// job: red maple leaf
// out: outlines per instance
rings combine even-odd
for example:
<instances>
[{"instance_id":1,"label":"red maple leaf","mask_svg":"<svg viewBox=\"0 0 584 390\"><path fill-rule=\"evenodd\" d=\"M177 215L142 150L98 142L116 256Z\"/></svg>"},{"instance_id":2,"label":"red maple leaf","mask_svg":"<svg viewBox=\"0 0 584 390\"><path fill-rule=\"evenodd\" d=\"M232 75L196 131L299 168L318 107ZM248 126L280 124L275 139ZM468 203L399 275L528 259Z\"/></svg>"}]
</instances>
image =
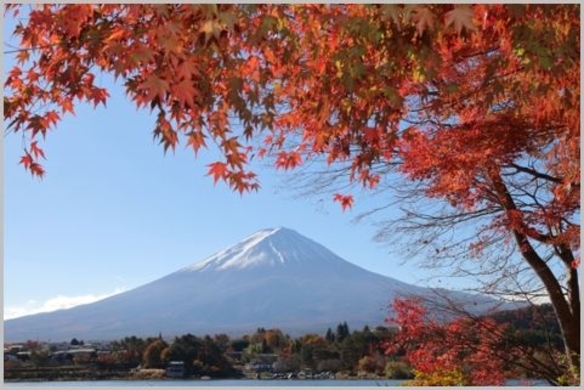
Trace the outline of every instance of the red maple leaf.
<instances>
[{"instance_id":1,"label":"red maple leaf","mask_svg":"<svg viewBox=\"0 0 584 390\"><path fill-rule=\"evenodd\" d=\"M344 212L347 208L352 208L354 201L353 196L351 195L344 195L337 193L336 192L333 196L334 201L339 202L341 205Z\"/></svg>"}]
</instances>

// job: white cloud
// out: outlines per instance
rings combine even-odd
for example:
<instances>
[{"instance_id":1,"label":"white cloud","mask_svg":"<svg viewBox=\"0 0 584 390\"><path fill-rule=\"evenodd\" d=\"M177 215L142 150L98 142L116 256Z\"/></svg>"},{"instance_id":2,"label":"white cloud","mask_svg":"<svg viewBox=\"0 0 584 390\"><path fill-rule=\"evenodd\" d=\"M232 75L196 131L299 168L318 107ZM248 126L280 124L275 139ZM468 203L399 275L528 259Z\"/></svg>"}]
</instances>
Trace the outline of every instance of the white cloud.
<instances>
[{"instance_id":1,"label":"white cloud","mask_svg":"<svg viewBox=\"0 0 584 390\"><path fill-rule=\"evenodd\" d=\"M69 296L59 295L39 304L36 300L30 300L23 306L8 306L4 307L4 320L6 320L33 314L71 308L79 305L91 303L126 291L126 288L119 287L114 290L114 292L96 295L95 294L91 294L75 296Z\"/></svg>"}]
</instances>

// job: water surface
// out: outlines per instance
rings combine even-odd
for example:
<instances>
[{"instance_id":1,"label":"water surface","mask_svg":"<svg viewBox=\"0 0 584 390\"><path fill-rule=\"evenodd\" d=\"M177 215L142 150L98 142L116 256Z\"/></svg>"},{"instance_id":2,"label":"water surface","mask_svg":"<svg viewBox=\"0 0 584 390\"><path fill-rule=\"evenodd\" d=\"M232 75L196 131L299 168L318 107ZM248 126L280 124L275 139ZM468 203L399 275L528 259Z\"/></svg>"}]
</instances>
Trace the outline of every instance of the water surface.
<instances>
[{"instance_id":1,"label":"water surface","mask_svg":"<svg viewBox=\"0 0 584 390\"><path fill-rule=\"evenodd\" d=\"M343 380L339 379L335 380L269 380L245 379L235 379L229 380L224 380L112 380L90 381L62 381L40 382L12 382L4 383L5 386L54 387L80 387L84 388L97 386L128 387L375 387L398 386L405 381L401 380ZM547 386L547 382L539 380L532 381L532 383L526 383L520 380L508 380L505 386Z\"/></svg>"}]
</instances>

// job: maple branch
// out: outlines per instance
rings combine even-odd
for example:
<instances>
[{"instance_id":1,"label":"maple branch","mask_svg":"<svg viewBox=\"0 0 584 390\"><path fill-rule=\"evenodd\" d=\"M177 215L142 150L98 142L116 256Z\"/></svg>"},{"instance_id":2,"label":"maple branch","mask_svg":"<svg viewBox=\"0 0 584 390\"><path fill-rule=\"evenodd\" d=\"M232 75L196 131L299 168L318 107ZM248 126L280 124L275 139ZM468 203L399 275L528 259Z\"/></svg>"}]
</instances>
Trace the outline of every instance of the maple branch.
<instances>
[{"instance_id":1,"label":"maple branch","mask_svg":"<svg viewBox=\"0 0 584 390\"><path fill-rule=\"evenodd\" d=\"M544 233L524 222L521 228L522 232L531 238L545 244L555 245L555 241L561 233L562 229L564 223L571 224L565 219L558 215L554 219L551 215L544 219L536 214L546 215L551 206L554 196L546 184L541 182L541 180L556 182L549 175L543 174L531 168L524 168L529 171L531 178L526 182L515 182L511 181L509 184L516 193L512 195L516 200L517 209L535 218L532 225L539 223L547 228L547 233ZM518 173L524 171L517 170L507 173L501 175L512 177ZM572 259L564 263L571 264ZM538 194L541 191L545 191L543 195ZM558 256L562 258L557 251Z\"/></svg>"},{"instance_id":2,"label":"maple branch","mask_svg":"<svg viewBox=\"0 0 584 390\"><path fill-rule=\"evenodd\" d=\"M556 183L560 184L564 181L563 180L544 173L539 172L534 169L522 166L515 163L512 163L508 166L515 168L517 171L527 173L537 178L539 178Z\"/></svg>"},{"instance_id":3,"label":"maple branch","mask_svg":"<svg viewBox=\"0 0 584 390\"><path fill-rule=\"evenodd\" d=\"M19 48L16 46L9 44L5 42L4 45L8 47L14 48L14 50L10 50L4 51L3 52L4 55L17 53L22 52L31 52L33 53L40 50L51 49L59 46L62 43L57 43L40 46L36 46L28 48Z\"/></svg>"}]
</instances>

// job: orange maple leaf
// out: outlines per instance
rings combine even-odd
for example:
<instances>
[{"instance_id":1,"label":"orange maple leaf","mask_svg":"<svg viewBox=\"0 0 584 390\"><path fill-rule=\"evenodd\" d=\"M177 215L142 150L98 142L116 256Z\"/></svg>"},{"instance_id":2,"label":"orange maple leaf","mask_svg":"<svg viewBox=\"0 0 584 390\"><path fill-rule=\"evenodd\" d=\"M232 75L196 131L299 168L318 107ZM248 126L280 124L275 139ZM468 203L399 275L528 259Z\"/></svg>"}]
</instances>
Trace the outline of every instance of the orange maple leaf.
<instances>
[{"instance_id":1,"label":"orange maple leaf","mask_svg":"<svg viewBox=\"0 0 584 390\"><path fill-rule=\"evenodd\" d=\"M42 157L44 160L45 156L43 150L37 146L38 142L37 141L33 141L30 145L30 150L33 155L34 153L35 158L37 158Z\"/></svg>"},{"instance_id":2,"label":"orange maple leaf","mask_svg":"<svg viewBox=\"0 0 584 390\"><path fill-rule=\"evenodd\" d=\"M204 133L197 131L192 131L185 134L188 138L186 147L190 146L193 148L195 155L196 155L199 149L206 146Z\"/></svg>"},{"instance_id":3,"label":"orange maple leaf","mask_svg":"<svg viewBox=\"0 0 584 390\"><path fill-rule=\"evenodd\" d=\"M194 99L197 94L197 90L195 88L192 80L188 79L185 79L174 85L171 89L173 94L176 98L179 103L182 107L195 108L195 101Z\"/></svg>"},{"instance_id":4,"label":"orange maple leaf","mask_svg":"<svg viewBox=\"0 0 584 390\"><path fill-rule=\"evenodd\" d=\"M169 90L169 82L166 80L161 78L154 74L149 74L146 78L144 82L140 85L140 89L146 92L146 96L143 98L147 102L151 102L156 96L160 101L164 101L166 94Z\"/></svg>"},{"instance_id":5,"label":"orange maple leaf","mask_svg":"<svg viewBox=\"0 0 584 390\"><path fill-rule=\"evenodd\" d=\"M280 169L281 167L285 170L291 169L296 167L302 164L302 159L301 154L295 151L288 153L282 150L278 155L276 162L276 168Z\"/></svg>"},{"instance_id":6,"label":"orange maple leaf","mask_svg":"<svg viewBox=\"0 0 584 390\"><path fill-rule=\"evenodd\" d=\"M214 184L216 184L219 179L225 179L227 176L228 172L227 168L227 164L226 164L222 162L213 162L215 163L208 164L209 169L207 175L209 175L213 176Z\"/></svg>"}]
</instances>

